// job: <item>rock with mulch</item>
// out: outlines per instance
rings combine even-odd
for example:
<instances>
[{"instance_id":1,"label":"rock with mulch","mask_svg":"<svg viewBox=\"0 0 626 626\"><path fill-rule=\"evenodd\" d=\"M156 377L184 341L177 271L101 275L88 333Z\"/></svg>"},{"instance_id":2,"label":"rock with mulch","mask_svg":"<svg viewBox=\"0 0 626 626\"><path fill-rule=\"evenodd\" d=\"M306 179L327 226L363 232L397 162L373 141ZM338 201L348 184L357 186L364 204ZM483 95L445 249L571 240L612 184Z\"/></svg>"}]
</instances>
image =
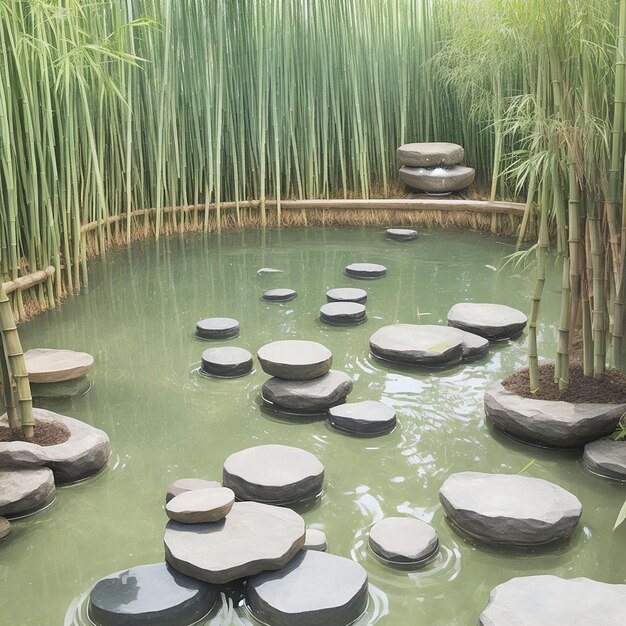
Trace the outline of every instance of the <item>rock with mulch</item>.
<instances>
[{"instance_id":1,"label":"rock with mulch","mask_svg":"<svg viewBox=\"0 0 626 626\"><path fill-rule=\"evenodd\" d=\"M231 318L217 317L202 319L196 323L196 336L202 339L209 339L213 340L234 338L240 335L240 325L238 321Z\"/></svg>"},{"instance_id":2,"label":"rock with mulch","mask_svg":"<svg viewBox=\"0 0 626 626\"><path fill-rule=\"evenodd\" d=\"M378 401L367 400L359 402L342 404L329 408L328 424L338 430L351 435L370 436L382 435L390 432L396 427L396 417L394 409Z\"/></svg>"},{"instance_id":3,"label":"rock with mulch","mask_svg":"<svg viewBox=\"0 0 626 626\"><path fill-rule=\"evenodd\" d=\"M456 304L449 311L447 317L449 325L495 341L517 337L523 332L527 323L527 316L522 312L509 306L498 304L465 302Z\"/></svg>"},{"instance_id":4,"label":"rock with mulch","mask_svg":"<svg viewBox=\"0 0 626 626\"><path fill-rule=\"evenodd\" d=\"M230 512L235 500L235 493L230 489L221 486L220 488L211 488L191 490L181 494L170 500L166 505L166 513L171 520L191 524L214 522L221 520Z\"/></svg>"},{"instance_id":5,"label":"rock with mulch","mask_svg":"<svg viewBox=\"0 0 626 626\"><path fill-rule=\"evenodd\" d=\"M320 319L324 322L331 325L342 326L358 325L366 321L367 318L365 305L354 302L332 302L321 305L320 312Z\"/></svg>"},{"instance_id":6,"label":"rock with mulch","mask_svg":"<svg viewBox=\"0 0 626 626\"><path fill-rule=\"evenodd\" d=\"M278 302L291 301L297 297L297 293L295 290L288 288L278 288L274 289L268 290L262 294L262 298L267 301L280 301Z\"/></svg>"},{"instance_id":7,"label":"rock with mulch","mask_svg":"<svg viewBox=\"0 0 626 626\"><path fill-rule=\"evenodd\" d=\"M368 294L365 290L358 288L335 288L327 290L326 294L327 302L355 302L364 305L367 300Z\"/></svg>"},{"instance_id":8,"label":"rock with mulch","mask_svg":"<svg viewBox=\"0 0 626 626\"><path fill-rule=\"evenodd\" d=\"M202 354L201 367L203 372L217 377L230 378L245 376L251 372L253 368L253 356L249 351L238 347L218 347L206 349Z\"/></svg>"},{"instance_id":9,"label":"rock with mulch","mask_svg":"<svg viewBox=\"0 0 626 626\"><path fill-rule=\"evenodd\" d=\"M302 550L307 550L326 551L328 547L326 535L324 532L318 529L307 528L305 536L305 542Z\"/></svg>"},{"instance_id":10,"label":"rock with mulch","mask_svg":"<svg viewBox=\"0 0 626 626\"><path fill-rule=\"evenodd\" d=\"M398 166L425 167L448 166L460 164L463 160L465 155L463 147L454 143L438 142L407 143L399 147L396 154L397 158Z\"/></svg>"},{"instance_id":11,"label":"rock with mulch","mask_svg":"<svg viewBox=\"0 0 626 626\"><path fill-rule=\"evenodd\" d=\"M495 587L491 592L488 605L480 615L479 626L624 626L624 607L626 603L626 584L610 584L585 578L564 579L553 575L538 575L514 578Z\"/></svg>"},{"instance_id":12,"label":"rock with mulch","mask_svg":"<svg viewBox=\"0 0 626 626\"><path fill-rule=\"evenodd\" d=\"M455 166L430 168L418 167L411 167L403 166L399 172L399 179L408 186L418 191L436 195L446 195L450 193L460 191L471 185L475 177L475 169L460 165L453 165Z\"/></svg>"},{"instance_id":13,"label":"rock with mulch","mask_svg":"<svg viewBox=\"0 0 626 626\"><path fill-rule=\"evenodd\" d=\"M332 353L328 348L317 342L301 340L282 340L266 344L258 350L257 357L264 372L270 375L287 380L311 380L327 374L332 364Z\"/></svg>"},{"instance_id":14,"label":"rock with mulch","mask_svg":"<svg viewBox=\"0 0 626 626\"><path fill-rule=\"evenodd\" d=\"M437 553L439 545L437 531L429 524L421 520L410 517L389 517L381 520L373 525L369 533L369 544L372 550L379 558L392 564L423 565Z\"/></svg>"},{"instance_id":15,"label":"rock with mulch","mask_svg":"<svg viewBox=\"0 0 626 626\"><path fill-rule=\"evenodd\" d=\"M29 350L24 353L25 365L29 375L29 381L33 383L57 383L76 379L85 376L92 370L94 362L93 356L87 353L63 349L38 348Z\"/></svg>"},{"instance_id":16,"label":"rock with mulch","mask_svg":"<svg viewBox=\"0 0 626 626\"><path fill-rule=\"evenodd\" d=\"M410 241L414 240L418 238L418 231L411 229L407 229L391 228L386 230L386 238L397 241Z\"/></svg>"},{"instance_id":17,"label":"rock with mulch","mask_svg":"<svg viewBox=\"0 0 626 626\"><path fill-rule=\"evenodd\" d=\"M18 517L34 513L47 506L54 500L56 493L53 472L45 466L36 468L22 469L0 470L0 516L7 517Z\"/></svg>"},{"instance_id":18,"label":"rock with mulch","mask_svg":"<svg viewBox=\"0 0 626 626\"><path fill-rule=\"evenodd\" d=\"M377 279L386 276L387 270L385 266L379 264L369 263L354 263L347 266L345 269L346 274L354 278L365 279Z\"/></svg>"},{"instance_id":19,"label":"rock with mulch","mask_svg":"<svg viewBox=\"0 0 626 626\"><path fill-rule=\"evenodd\" d=\"M603 477L622 481L626 481L626 441L620 440L616 441L608 437L595 441L587 444L584 449L583 460L584 467L593 473Z\"/></svg>"},{"instance_id":20,"label":"rock with mulch","mask_svg":"<svg viewBox=\"0 0 626 626\"><path fill-rule=\"evenodd\" d=\"M0 539L2 539L9 535L11 528L10 522L5 518L4 517L0 517Z\"/></svg>"},{"instance_id":21,"label":"rock with mulch","mask_svg":"<svg viewBox=\"0 0 626 626\"><path fill-rule=\"evenodd\" d=\"M222 488L222 483L215 481L196 478L185 478L176 480L167 488L165 500L166 504L175 497L183 493L196 489L217 488Z\"/></svg>"}]
</instances>

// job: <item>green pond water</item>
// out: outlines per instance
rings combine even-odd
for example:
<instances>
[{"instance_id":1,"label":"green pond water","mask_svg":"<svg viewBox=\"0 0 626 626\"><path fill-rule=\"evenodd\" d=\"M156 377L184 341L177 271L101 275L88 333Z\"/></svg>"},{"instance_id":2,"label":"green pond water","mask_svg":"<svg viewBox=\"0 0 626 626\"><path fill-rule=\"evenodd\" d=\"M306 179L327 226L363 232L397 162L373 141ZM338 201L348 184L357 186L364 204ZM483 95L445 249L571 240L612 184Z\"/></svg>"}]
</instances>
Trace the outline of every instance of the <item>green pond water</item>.
<instances>
[{"instance_id":1,"label":"green pond water","mask_svg":"<svg viewBox=\"0 0 626 626\"><path fill-rule=\"evenodd\" d=\"M422 231L418 242L391 243L376 229L248 231L143 242L91 262L89 290L67 300L61 308L20 326L24 347L60 347L88 351L97 358L90 393L72 400L47 400L40 405L103 428L111 438L113 453L108 469L88 481L59 489L55 504L37 515L14 522L12 534L0 544L0 623L4 626L56 626L86 624L86 593L99 578L126 567L163 560L164 492L170 482L186 476L220 479L223 461L232 452L257 444L278 443L299 446L316 454L327 468L322 499L302 512L307 524L326 531L331 552L357 560L369 573L371 602L359 624L462 626L475 625L493 587L515 576L550 573L566 577L585 576L608 582L625 582L624 530L612 531L613 522L626 494L624 488L584 472L579 454L547 451L517 443L493 432L485 423L482 400L485 387L525 364L526 337L493 346L487 358L441 371L409 369L381 363L369 355L368 337L382 325L405 322L444 323L451 304L467 300L504 303L527 311L535 273L500 268L514 248L512 241L473 233ZM201 353L210 345L236 345L254 351L266 342L289 337L322 342L334 352L334 366L355 378L350 400L381 399L396 408L399 426L384 437L359 439L331 431L323 421L300 423L278 418L260 408L259 391L267 377L258 367L251 376L233 380L210 379L197 374ZM552 480L577 495L585 507L579 528L569 543L534 552L493 549L458 536L444 519L437 492L447 475L455 471L517 472L535 458L526 475ZM369 525L389 515L411 515L433 523L440 535L441 554L425 568L414 572L392 569L376 561L366 548ZM367 323L356 327L333 328L318 321L327 288L355 285L369 290ZM204 342L194 337L195 321L210 316L230 316L241 321L241 337L225 342ZM552 355L559 298L557 269L552 267L542 306L541 352ZM361 281L344 276L345 265L361 261L383 263L389 272L383 280ZM252 624L245 608L230 609L227 602L204 624ZM299 291L296 301L269 304L260 299L263 289L289 287ZM266 266L284 269L284 274L257 276L257 269Z\"/></svg>"}]
</instances>

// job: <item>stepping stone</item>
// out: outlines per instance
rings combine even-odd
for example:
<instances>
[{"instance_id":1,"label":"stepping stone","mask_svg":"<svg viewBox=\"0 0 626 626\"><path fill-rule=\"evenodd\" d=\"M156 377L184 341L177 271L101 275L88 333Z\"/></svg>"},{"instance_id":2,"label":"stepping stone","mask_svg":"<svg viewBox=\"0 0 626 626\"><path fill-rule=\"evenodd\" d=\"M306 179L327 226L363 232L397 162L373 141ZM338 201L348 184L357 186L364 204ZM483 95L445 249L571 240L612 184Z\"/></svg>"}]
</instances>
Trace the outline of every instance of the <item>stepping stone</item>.
<instances>
[{"instance_id":1,"label":"stepping stone","mask_svg":"<svg viewBox=\"0 0 626 626\"><path fill-rule=\"evenodd\" d=\"M356 302L362 304L366 302L368 294L365 290L357 288L336 288L332 289L329 289L326 293L327 302Z\"/></svg>"},{"instance_id":2,"label":"stepping stone","mask_svg":"<svg viewBox=\"0 0 626 626\"><path fill-rule=\"evenodd\" d=\"M326 323L339 326L350 325L356 325L365 322L367 319L365 305L354 302L332 302L323 305L320 309L320 319Z\"/></svg>"},{"instance_id":3,"label":"stepping stone","mask_svg":"<svg viewBox=\"0 0 626 626\"><path fill-rule=\"evenodd\" d=\"M416 190L432 194L448 194L456 191L460 191L471 185L475 177L475 170L469 167L458 165L447 167L437 167L433 168L413 167L403 166L399 171L399 179L408 186Z\"/></svg>"},{"instance_id":4,"label":"stepping stone","mask_svg":"<svg viewBox=\"0 0 626 626\"><path fill-rule=\"evenodd\" d=\"M184 478L176 481L168 487L165 500L166 504L175 497L183 493L198 489L215 488L221 488L222 484L220 482L196 478Z\"/></svg>"},{"instance_id":5,"label":"stepping stone","mask_svg":"<svg viewBox=\"0 0 626 626\"><path fill-rule=\"evenodd\" d=\"M253 368L253 357L251 353L243 348L235 347L218 347L205 350L202 354L202 371L213 376L230 378L243 376L251 372Z\"/></svg>"},{"instance_id":6,"label":"stepping stone","mask_svg":"<svg viewBox=\"0 0 626 626\"><path fill-rule=\"evenodd\" d=\"M395 410L381 402L368 400L354 403L343 404L330 408L328 421L331 426L341 431L349 434L370 436L390 433L396 426Z\"/></svg>"},{"instance_id":7,"label":"stepping stone","mask_svg":"<svg viewBox=\"0 0 626 626\"><path fill-rule=\"evenodd\" d=\"M0 470L0 516L7 517L16 517L28 515L36 512L53 502L56 494L53 472L48 468L43 467L39 468L4 470Z\"/></svg>"},{"instance_id":8,"label":"stepping stone","mask_svg":"<svg viewBox=\"0 0 626 626\"><path fill-rule=\"evenodd\" d=\"M10 523L6 518L2 517L0 517L0 539L2 539L9 535L11 528Z\"/></svg>"},{"instance_id":9,"label":"stepping stone","mask_svg":"<svg viewBox=\"0 0 626 626\"><path fill-rule=\"evenodd\" d=\"M35 398L65 398L82 396L89 391L91 387L91 383L88 377L85 376L71 380L55 383L30 383L31 395Z\"/></svg>"},{"instance_id":10,"label":"stepping stone","mask_svg":"<svg viewBox=\"0 0 626 626\"><path fill-rule=\"evenodd\" d=\"M223 485L233 490L238 500L249 501L249 500L278 505L291 504L315 498L321 491L324 477L324 467L314 454L299 448L282 445L269 444L248 448L232 454L226 459L223 469Z\"/></svg>"},{"instance_id":11,"label":"stepping stone","mask_svg":"<svg viewBox=\"0 0 626 626\"><path fill-rule=\"evenodd\" d=\"M480 614L479 626L622 626L624 622L624 606L626 602L626 584L609 584L585 578L565 579L550 575L536 575L538 576L517 577L495 587L491 592L489 602L485 610Z\"/></svg>"},{"instance_id":12,"label":"stepping stone","mask_svg":"<svg viewBox=\"0 0 626 626\"><path fill-rule=\"evenodd\" d=\"M260 268L257 272L258 275L269 274L283 273L284 271L280 269L271 268L267 267L263 267L265 268Z\"/></svg>"},{"instance_id":13,"label":"stepping stone","mask_svg":"<svg viewBox=\"0 0 626 626\"><path fill-rule=\"evenodd\" d=\"M397 229L391 228L386 230L386 237L389 239L399 241L409 241L414 240L418 238L418 232L412 229Z\"/></svg>"},{"instance_id":14,"label":"stepping stone","mask_svg":"<svg viewBox=\"0 0 626 626\"><path fill-rule=\"evenodd\" d=\"M449 143L430 142L426 143L411 143L400 146L397 150L397 156L398 166L425 167L448 166L460 164L463 160L465 155L464 150L460 145Z\"/></svg>"},{"instance_id":15,"label":"stepping stone","mask_svg":"<svg viewBox=\"0 0 626 626\"><path fill-rule=\"evenodd\" d=\"M319 626L323 624L330 626L347 626L359 618L366 609L368 600L368 584L367 573L360 564L348 559L318 551L304 550L281 570L257 575L248 581L247 590L248 607L255 618L261 622L275 626Z\"/></svg>"},{"instance_id":16,"label":"stepping stone","mask_svg":"<svg viewBox=\"0 0 626 626\"><path fill-rule=\"evenodd\" d=\"M241 578L252 576L266 570L282 569L304 546L305 524L302 517L290 509L253 502L236 502L228 515L222 521L204 524L183 524L169 520L164 537L166 561L177 570L194 578L216 584L223 584Z\"/></svg>"},{"instance_id":17,"label":"stepping stone","mask_svg":"<svg viewBox=\"0 0 626 626\"><path fill-rule=\"evenodd\" d=\"M262 388L262 401L270 408L288 413L317 415L324 414L330 407L343 403L353 387L352 379L344 373L331 369L326 375L306 381L290 381L274 377L265 382Z\"/></svg>"},{"instance_id":18,"label":"stepping stone","mask_svg":"<svg viewBox=\"0 0 626 626\"><path fill-rule=\"evenodd\" d=\"M328 373L332 364L332 354L330 350L321 344L313 341L293 340L284 340L266 344L258 350L257 357L264 372L270 375L289 380L308 380L320 377Z\"/></svg>"},{"instance_id":19,"label":"stepping stone","mask_svg":"<svg viewBox=\"0 0 626 626\"><path fill-rule=\"evenodd\" d=\"M94 362L93 356L87 353L70 350L38 348L29 350L24 353L25 365L29 375L29 381L33 383L56 383L81 378L92 370Z\"/></svg>"},{"instance_id":20,"label":"stepping stone","mask_svg":"<svg viewBox=\"0 0 626 626\"><path fill-rule=\"evenodd\" d=\"M231 510L235 500L235 495L232 490L224 487L216 488L210 487L203 489L197 489L185 492L171 499L166 505L166 513L170 519L178 522L191 524L215 522L224 518Z\"/></svg>"},{"instance_id":21,"label":"stepping stone","mask_svg":"<svg viewBox=\"0 0 626 626\"><path fill-rule=\"evenodd\" d=\"M198 621L212 609L217 599L217 588L184 575L163 563L135 567L112 574L98 581L90 593L89 604L89 617L98 626L140 626L152 624L158 624L162 626L188 626Z\"/></svg>"},{"instance_id":22,"label":"stepping stone","mask_svg":"<svg viewBox=\"0 0 626 626\"><path fill-rule=\"evenodd\" d=\"M610 404L576 403L540 400L522 397L508 391L498 382L487 390L484 397L485 411L488 419L492 424L512 437L536 445L558 448L581 448L590 442L612 434L615 430L621 417L626 411L626 404Z\"/></svg>"},{"instance_id":23,"label":"stepping stone","mask_svg":"<svg viewBox=\"0 0 626 626\"><path fill-rule=\"evenodd\" d=\"M345 269L346 273L347 274L352 277L362 279L377 279L386 276L387 270L385 266L371 263L356 263L348 265Z\"/></svg>"},{"instance_id":24,"label":"stepping stone","mask_svg":"<svg viewBox=\"0 0 626 626\"><path fill-rule=\"evenodd\" d=\"M98 473L108 462L111 451L110 439L105 432L81 421L40 408L33 408L33 415L37 422L50 422L64 424L70 430L70 437L65 442L49 446L42 446L24 441L0 442L0 468L32 468L47 465L54 473L54 478L57 483L69 483L79 481ZM0 419L0 426L8 426L8 419L5 413Z\"/></svg>"},{"instance_id":25,"label":"stepping stone","mask_svg":"<svg viewBox=\"0 0 626 626\"><path fill-rule=\"evenodd\" d=\"M591 472L607 478L626 481L626 441L615 441L607 437L587 444L584 449L583 460L583 465Z\"/></svg>"},{"instance_id":26,"label":"stepping stone","mask_svg":"<svg viewBox=\"0 0 626 626\"><path fill-rule=\"evenodd\" d=\"M306 550L327 551L327 541L326 534L322 531L317 529L307 528L305 535L305 542L302 550Z\"/></svg>"},{"instance_id":27,"label":"stepping stone","mask_svg":"<svg viewBox=\"0 0 626 626\"><path fill-rule=\"evenodd\" d=\"M279 288L266 291L262 294L262 299L269 301L291 301L297 297L297 293L295 290L286 288Z\"/></svg>"},{"instance_id":28,"label":"stepping stone","mask_svg":"<svg viewBox=\"0 0 626 626\"><path fill-rule=\"evenodd\" d=\"M453 365L458 363L465 359L473 359L483 357L489 351L489 341L476 335L450 327L433 325L396 324L384 327L375 332L370 339L370 349L373 355L384 360L411 365L430 366Z\"/></svg>"},{"instance_id":29,"label":"stepping stone","mask_svg":"<svg viewBox=\"0 0 626 626\"><path fill-rule=\"evenodd\" d=\"M471 472L461 472L452 475L445 481L439 492L440 500L447 516L463 531L474 537L489 543L523 546L540 545L568 538L574 531L582 513L582 505L574 495L553 483L540 479L518 475Z\"/></svg>"},{"instance_id":30,"label":"stepping stone","mask_svg":"<svg viewBox=\"0 0 626 626\"><path fill-rule=\"evenodd\" d=\"M437 532L431 525L423 521L409 517L388 517L374 524L370 530L369 537L369 544L374 553L383 560L395 564L411 564L418 565L422 564L431 558L437 553L439 545Z\"/></svg>"},{"instance_id":31,"label":"stepping stone","mask_svg":"<svg viewBox=\"0 0 626 626\"><path fill-rule=\"evenodd\" d=\"M517 337L525 328L528 320L526 315L520 311L506 305L483 303L473 303L467 302L455 304L450 310L447 317L449 325L475 334L491 340L499 340Z\"/></svg>"},{"instance_id":32,"label":"stepping stone","mask_svg":"<svg viewBox=\"0 0 626 626\"><path fill-rule=\"evenodd\" d=\"M227 339L237 337L240 332L240 325L238 321L232 318L214 317L201 320L196 323L196 334L199 338L206 339Z\"/></svg>"}]
</instances>

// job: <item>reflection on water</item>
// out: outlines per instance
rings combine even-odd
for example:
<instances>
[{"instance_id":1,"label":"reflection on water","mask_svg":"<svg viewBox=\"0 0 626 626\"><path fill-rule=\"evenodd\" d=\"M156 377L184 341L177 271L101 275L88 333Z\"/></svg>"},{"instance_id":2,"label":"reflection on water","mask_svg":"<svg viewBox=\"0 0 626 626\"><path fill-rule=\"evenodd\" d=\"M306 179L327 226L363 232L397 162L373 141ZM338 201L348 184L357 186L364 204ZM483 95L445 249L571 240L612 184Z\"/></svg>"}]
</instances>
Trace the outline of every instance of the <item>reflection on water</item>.
<instances>
[{"instance_id":1,"label":"reflection on water","mask_svg":"<svg viewBox=\"0 0 626 626\"><path fill-rule=\"evenodd\" d=\"M20 626L60 626L84 626L86 593L100 577L133 566L163 559L164 493L168 484L181 477L221 478L223 460L231 453L252 445L275 443L299 446L316 454L326 467L323 496L301 511L308 524L325 530L331 552L356 559L368 570L371 583L369 609L358 624L464 626L475 623L492 587L514 576L549 572L567 577L584 576L621 583L626 576L626 560L621 552L625 529L612 533L612 524L624 498L625 488L583 472L578 454L540 450L507 439L486 427L482 402L484 388L525 363L526 337L493 345L487 358L441 371L397 367L370 357L367 339L378 328L395 322L444 324L449 307L457 301L500 302L528 311L534 275L494 270L514 248L510 241L477 234L422 231L419 240L401 245L385 239L383 230L311 230L305 231L255 231L168 238L110 252L90 265L90 291L22 327L24 347L69 347L96 355L90 393L78 398L38 400L39 404L101 427L111 436L114 457L106 471L83 483L59 489L55 505L33 517L15 522L12 534L0 545L0 622ZM241 324L241 337L212 345L242 346L254 353L265 342L292 337L323 342L334 352L334 368L348 373L355 381L349 400L382 400L397 411L398 427L386 436L371 439L353 438L329 429L323 421L283 419L260 407L259 393L266 376L258 367L250 376L231 380L199 376L196 370L207 343L194 338L195 321L211 316L235 317ZM458 535L445 521L438 499L438 488L450 473L463 470L517 472L535 458L526 475L549 479L574 492L584 505L580 530L567 546L532 554L483 547ZM439 532L441 553L421 570L408 571L387 567L368 554L367 531L382 516L409 514L432 523ZM346 286L366 288L368 321L356 327L333 327L319 322L319 309L329 288ZM236 593L226 596L204 624L253 624ZM360 281L344 275L345 266L358 260L386 265L389 276L378 281ZM558 277L552 267L541 310L544 320L558 320ZM299 298L284 304L260 300L264 290L282 287L297 289ZM555 327L544 322L539 328L542 353L550 357L555 341ZM256 274L260 267L282 268L283 274Z\"/></svg>"}]
</instances>

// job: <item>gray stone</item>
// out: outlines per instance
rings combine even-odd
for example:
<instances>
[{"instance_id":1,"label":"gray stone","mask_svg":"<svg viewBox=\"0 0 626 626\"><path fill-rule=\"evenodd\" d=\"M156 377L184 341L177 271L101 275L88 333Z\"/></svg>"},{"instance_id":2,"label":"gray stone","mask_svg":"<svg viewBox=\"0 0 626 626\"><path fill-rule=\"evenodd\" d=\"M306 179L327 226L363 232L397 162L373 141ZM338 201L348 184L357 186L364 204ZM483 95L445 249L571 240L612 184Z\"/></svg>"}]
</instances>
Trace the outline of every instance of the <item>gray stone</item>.
<instances>
[{"instance_id":1,"label":"gray stone","mask_svg":"<svg viewBox=\"0 0 626 626\"><path fill-rule=\"evenodd\" d=\"M303 549L306 550L326 551L328 547L326 535L323 531L317 529L307 528L305 536L305 541Z\"/></svg>"},{"instance_id":2,"label":"gray stone","mask_svg":"<svg viewBox=\"0 0 626 626\"><path fill-rule=\"evenodd\" d=\"M386 276L387 270L385 266L379 264L367 263L354 263L349 265L345 268L346 274L352 277L362 279L377 279Z\"/></svg>"},{"instance_id":3,"label":"gray stone","mask_svg":"<svg viewBox=\"0 0 626 626\"><path fill-rule=\"evenodd\" d=\"M374 553L382 559L391 563L420 565L431 559L437 553L439 544L436 530L429 524L421 520L409 517L388 517L374 524L370 530L369 537L369 544Z\"/></svg>"},{"instance_id":4,"label":"gray stone","mask_svg":"<svg viewBox=\"0 0 626 626\"><path fill-rule=\"evenodd\" d=\"M266 344L258 350L257 357L264 372L270 375L287 380L310 380L327 374L332 364L332 354L329 349L318 342L298 340L284 340Z\"/></svg>"},{"instance_id":5,"label":"gray stone","mask_svg":"<svg viewBox=\"0 0 626 626\"><path fill-rule=\"evenodd\" d=\"M215 317L201 320L196 323L196 334L199 338L206 339L227 339L237 337L240 332L240 325L238 321L231 318Z\"/></svg>"},{"instance_id":6,"label":"gray stone","mask_svg":"<svg viewBox=\"0 0 626 626\"><path fill-rule=\"evenodd\" d=\"M290 504L314 498L321 492L324 475L324 467L314 454L299 448L283 445L269 444L248 448L232 454L225 461L223 471L223 485L233 490L238 500L250 500L279 505Z\"/></svg>"},{"instance_id":7,"label":"gray stone","mask_svg":"<svg viewBox=\"0 0 626 626\"><path fill-rule=\"evenodd\" d=\"M453 143L435 142L429 142L427 143L411 143L400 146L397 150L397 156L398 166L425 167L448 166L460 164L463 160L465 155L464 150L461 146Z\"/></svg>"},{"instance_id":8,"label":"gray stone","mask_svg":"<svg viewBox=\"0 0 626 626\"><path fill-rule=\"evenodd\" d=\"M0 517L0 539L2 539L9 535L11 528L10 522L5 518L4 517Z\"/></svg>"},{"instance_id":9,"label":"gray stone","mask_svg":"<svg viewBox=\"0 0 626 626\"><path fill-rule=\"evenodd\" d=\"M540 400L519 396L506 390L501 383L497 383L487 390L484 397L484 405L488 420L498 428L515 438L536 445L559 448L582 448L585 444L613 433L621 417L626 411L626 404L608 404L576 403Z\"/></svg>"},{"instance_id":10,"label":"gray stone","mask_svg":"<svg viewBox=\"0 0 626 626\"><path fill-rule=\"evenodd\" d=\"M269 274L283 273L283 270L274 268L265 267L260 269L256 271L258 275Z\"/></svg>"},{"instance_id":11,"label":"gray stone","mask_svg":"<svg viewBox=\"0 0 626 626\"><path fill-rule=\"evenodd\" d=\"M411 188L428 193L435 194L446 194L462 190L471 185L475 177L475 169L459 165L448 167L425 168L419 167L402 167L399 172L399 179Z\"/></svg>"},{"instance_id":12,"label":"gray stone","mask_svg":"<svg viewBox=\"0 0 626 626\"><path fill-rule=\"evenodd\" d=\"M190 525L171 521L167 524L164 537L166 560L178 571L198 579L217 584L222 584L244 577L248 577L266 570L282 569L304 546L305 524L302 517L290 509L253 502L237 502L223 521Z\"/></svg>"},{"instance_id":13,"label":"gray stone","mask_svg":"<svg viewBox=\"0 0 626 626\"><path fill-rule=\"evenodd\" d=\"M45 507L54 500L56 493L53 473L49 468L44 467L24 469L0 470L0 516L17 517L31 514Z\"/></svg>"},{"instance_id":14,"label":"gray stone","mask_svg":"<svg viewBox=\"0 0 626 626\"><path fill-rule=\"evenodd\" d=\"M276 572L267 572L249 579L247 587L248 607L254 617L263 623L275 626L348 626L362 615L366 608L368 600L368 575L361 565L351 560L322 552L306 550L297 555L286 567Z\"/></svg>"},{"instance_id":15,"label":"gray stone","mask_svg":"<svg viewBox=\"0 0 626 626\"><path fill-rule=\"evenodd\" d=\"M365 290L357 288L336 288L332 289L329 289L326 293L327 302L355 302L363 304L367 301L368 294Z\"/></svg>"},{"instance_id":16,"label":"gray stone","mask_svg":"<svg viewBox=\"0 0 626 626\"><path fill-rule=\"evenodd\" d=\"M29 375L29 381L35 383L56 383L83 377L92 370L94 362L93 356L87 353L61 349L38 348L29 350L24 353L25 365Z\"/></svg>"},{"instance_id":17,"label":"gray stone","mask_svg":"<svg viewBox=\"0 0 626 626\"><path fill-rule=\"evenodd\" d=\"M91 389L91 383L88 377L85 376L71 380L55 383L30 383L31 392L32 398L65 398L82 396Z\"/></svg>"},{"instance_id":18,"label":"gray stone","mask_svg":"<svg viewBox=\"0 0 626 626\"><path fill-rule=\"evenodd\" d=\"M223 486L220 482L196 478L183 478L185 479L180 479L174 482L168 487L165 500L166 504L175 497L183 493L197 489L216 488L220 488Z\"/></svg>"},{"instance_id":19,"label":"gray stone","mask_svg":"<svg viewBox=\"0 0 626 626\"><path fill-rule=\"evenodd\" d=\"M23 468L47 465L53 472L57 483L75 482L93 475L102 469L108 462L111 451L110 440L105 432L81 421L40 408L36 408L32 410L36 421L61 423L70 430L69 440L59 444L48 446L42 446L24 441L0 442L0 468ZM0 426L9 426L6 414L0 417Z\"/></svg>"},{"instance_id":20,"label":"gray stone","mask_svg":"<svg viewBox=\"0 0 626 626\"><path fill-rule=\"evenodd\" d=\"M217 488L212 487L203 489L196 489L180 494L169 501L166 505L166 513L171 520L191 524L215 522L224 518L231 510L235 500L235 495L232 490L224 487Z\"/></svg>"},{"instance_id":21,"label":"gray stone","mask_svg":"<svg viewBox=\"0 0 626 626\"><path fill-rule=\"evenodd\" d=\"M418 238L418 232L412 229L401 229L391 228L386 230L386 237L389 239L399 241L409 241L414 240Z\"/></svg>"},{"instance_id":22,"label":"gray stone","mask_svg":"<svg viewBox=\"0 0 626 626\"><path fill-rule=\"evenodd\" d=\"M135 567L112 574L98 581L90 593L89 606L89 617L98 626L139 626L155 624L162 626L188 626L198 621L211 610L217 599L217 588L182 574L164 563L158 563Z\"/></svg>"},{"instance_id":23,"label":"gray stone","mask_svg":"<svg viewBox=\"0 0 626 626\"><path fill-rule=\"evenodd\" d=\"M621 626L625 623L624 614L624 607L626 603L626 584L609 584L585 578L565 579L550 574L515 578L495 587L490 594L489 604L480 616L479 626Z\"/></svg>"},{"instance_id":24,"label":"gray stone","mask_svg":"<svg viewBox=\"0 0 626 626\"><path fill-rule=\"evenodd\" d=\"M460 472L450 476L440 488L439 497L446 514L460 529L473 536L490 543L524 546L539 545L565 539L573 533L582 513L582 504L573 494L554 484L544 480L520 475L500 474L490 474L475 472Z\"/></svg>"},{"instance_id":25,"label":"gray stone","mask_svg":"<svg viewBox=\"0 0 626 626\"><path fill-rule=\"evenodd\" d=\"M330 425L339 430L352 434L369 436L390 433L396 427L396 416L394 410L381 402L368 400L359 402L338 405L329 409L328 421Z\"/></svg>"},{"instance_id":26,"label":"gray stone","mask_svg":"<svg viewBox=\"0 0 626 626\"><path fill-rule=\"evenodd\" d=\"M527 316L520 311L506 305L485 303L473 303L467 302L455 304L450 310L447 317L449 325L475 334L491 340L500 340L518 336L522 333L527 323Z\"/></svg>"},{"instance_id":27,"label":"gray stone","mask_svg":"<svg viewBox=\"0 0 626 626\"><path fill-rule=\"evenodd\" d=\"M265 382L262 388L262 401L279 411L298 413L323 414L331 407L344 402L353 387L352 379L346 374L335 370L330 370L326 375L311 380L303 381L290 381L274 377Z\"/></svg>"},{"instance_id":28,"label":"gray stone","mask_svg":"<svg viewBox=\"0 0 626 626\"><path fill-rule=\"evenodd\" d=\"M221 377L236 377L243 376L251 372L253 367L253 357L251 353L243 348L235 347L217 347L205 350L202 354L202 370L211 375Z\"/></svg>"},{"instance_id":29,"label":"gray stone","mask_svg":"<svg viewBox=\"0 0 626 626\"><path fill-rule=\"evenodd\" d=\"M626 441L615 441L607 437L587 444L584 449L583 460L584 466L590 471L604 477L619 480L626 481Z\"/></svg>"},{"instance_id":30,"label":"gray stone","mask_svg":"<svg viewBox=\"0 0 626 626\"><path fill-rule=\"evenodd\" d=\"M297 293L295 290L287 288L279 288L266 291L262 294L262 299L269 301L291 301L297 297Z\"/></svg>"},{"instance_id":31,"label":"gray stone","mask_svg":"<svg viewBox=\"0 0 626 626\"><path fill-rule=\"evenodd\" d=\"M320 311L320 319L326 323L333 325L355 325L365 322L367 318L365 306L362 304L354 302L331 302L321 306Z\"/></svg>"}]
</instances>

